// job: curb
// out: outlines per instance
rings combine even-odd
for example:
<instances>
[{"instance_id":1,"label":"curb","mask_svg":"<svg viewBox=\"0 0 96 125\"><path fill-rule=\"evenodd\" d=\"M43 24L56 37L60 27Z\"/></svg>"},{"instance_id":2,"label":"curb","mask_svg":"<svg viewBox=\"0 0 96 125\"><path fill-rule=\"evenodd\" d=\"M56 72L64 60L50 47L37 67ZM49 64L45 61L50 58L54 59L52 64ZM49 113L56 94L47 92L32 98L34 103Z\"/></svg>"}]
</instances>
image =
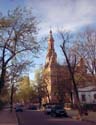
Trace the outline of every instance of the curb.
<instances>
[{"instance_id":1,"label":"curb","mask_svg":"<svg viewBox=\"0 0 96 125\"><path fill-rule=\"evenodd\" d=\"M77 120L84 121L96 124L96 121L84 119L83 118L71 117L72 119Z\"/></svg>"},{"instance_id":2,"label":"curb","mask_svg":"<svg viewBox=\"0 0 96 125\"><path fill-rule=\"evenodd\" d=\"M82 121L85 121L96 124L96 121L88 120L82 119Z\"/></svg>"}]
</instances>

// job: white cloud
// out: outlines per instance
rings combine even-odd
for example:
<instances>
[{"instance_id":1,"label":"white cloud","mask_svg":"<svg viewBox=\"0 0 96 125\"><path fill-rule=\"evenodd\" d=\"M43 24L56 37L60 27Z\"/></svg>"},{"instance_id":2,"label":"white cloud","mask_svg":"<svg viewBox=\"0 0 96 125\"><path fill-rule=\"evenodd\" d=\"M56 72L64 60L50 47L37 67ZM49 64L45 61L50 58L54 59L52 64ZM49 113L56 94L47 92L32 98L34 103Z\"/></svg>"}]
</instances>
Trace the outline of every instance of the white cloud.
<instances>
[{"instance_id":1,"label":"white cloud","mask_svg":"<svg viewBox=\"0 0 96 125\"><path fill-rule=\"evenodd\" d=\"M94 23L95 25L96 17L96 0L25 0L25 4L28 8L33 6L34 12L39 17L41 21L40 25L41 29L40 32L39 37L46 35L44 34L48 35L50 29L50 25L52 27L53 33L57 30L57 28L63 29L62 28L70 30L78 30L78 28L82 27L89 24L89 25ZM45 63L44 59L45 60L46 53L44 52L41 60L40 58L36 63L38 62L38 64L40 63L44 64ZM60 48L58 47L57 46L56 51L59 57L58 60L61 60L60 56L61 54L60 52L59 54ZM57 44L61 44L58 41L58 39L55 39L56 37L54 37L55 41L55 48ZM30 78L31 76L33 80L32 74L30 74ZM55 34L53 35L55 36Z\"/></svg>"},{"instance_id":2,"label":"white cloud","mask_svg":"<svg viewBox=\"0 0 96 125\"><path fill-rule=\"evenodd\" d=\"M28 7L33 5L33 9L35 10L36 14L37 14L41 17L41 21L42 21L40 25L41 29L42 29L42 33L46 33L50 29L50 25L55 31L56 27L62 27L69 30L76 30L78 28L82 27L82 26L94 23L96 18L96 9L95 4L96 6L96 0L27 0L27 3L26 3Z\"/></svg>"}]
</instances>

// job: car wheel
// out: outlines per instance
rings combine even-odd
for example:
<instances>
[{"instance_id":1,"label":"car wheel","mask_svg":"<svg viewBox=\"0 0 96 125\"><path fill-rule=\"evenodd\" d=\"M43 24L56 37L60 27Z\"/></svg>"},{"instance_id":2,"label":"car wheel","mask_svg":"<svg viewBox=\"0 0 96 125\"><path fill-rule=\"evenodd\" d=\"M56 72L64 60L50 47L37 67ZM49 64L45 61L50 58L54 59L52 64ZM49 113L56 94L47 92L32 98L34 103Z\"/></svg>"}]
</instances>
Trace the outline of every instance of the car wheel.
<instances>
[{"instance_id":1,"label":"car wheel","mask_svg":"<svg viewBox=\"0 0 96 125\"><path fill-rule=\"evenodd\" d=\"M54 113L51 114L52 117L56 117L56 114Z\"/></svg>"}]
</instances>

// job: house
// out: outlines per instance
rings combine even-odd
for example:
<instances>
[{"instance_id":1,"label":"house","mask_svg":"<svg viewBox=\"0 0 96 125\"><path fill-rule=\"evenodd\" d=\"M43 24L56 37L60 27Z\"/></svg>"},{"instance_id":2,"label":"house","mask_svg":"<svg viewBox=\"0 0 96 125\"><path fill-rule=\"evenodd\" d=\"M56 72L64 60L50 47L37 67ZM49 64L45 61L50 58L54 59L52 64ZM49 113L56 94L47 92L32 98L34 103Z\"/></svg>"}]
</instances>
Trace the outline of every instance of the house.
<instances>
[{"instance_id":1,"label":"house","mask_svg":"<svg viewBox=\"0 0 96 125\"><path fill-rule=\"evenodd\" d=\"M96 86L85 86L87 87L78 88L79 98L81 103L86 104L96 104Z\"/></svg>"}]
</instances>

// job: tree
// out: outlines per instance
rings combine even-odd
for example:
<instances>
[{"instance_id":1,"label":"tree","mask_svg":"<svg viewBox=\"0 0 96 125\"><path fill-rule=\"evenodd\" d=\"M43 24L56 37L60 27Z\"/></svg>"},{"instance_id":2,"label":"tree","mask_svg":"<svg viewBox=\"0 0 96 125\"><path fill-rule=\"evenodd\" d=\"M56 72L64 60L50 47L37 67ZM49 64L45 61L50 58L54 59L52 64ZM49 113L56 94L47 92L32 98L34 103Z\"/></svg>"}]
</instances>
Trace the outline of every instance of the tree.
<instances>
[{"instance_id":1,"label":"tree","mask_svg":"<svg viewBox=\"0 0 96 125\"><path fill-rule=\"evenodd\" d=\"M28 76L24 76L21 78L20 79L18 83L18 89L15 96L16 96L17 100L22 103L23 103L27 104L25 103L30 102L30 96L32 91L32 87L30 83L30 80Z\"/></svg>"},{"instance_id":2,"label":"tree","mask_svg":"<svg viewBox=\"0 0 96 125\"><path fill-rule=\"evenodd\" d=\"M80 102L79 98L78 91L75 79L75 75L73 74L75 74L76 60L76 56L75 54L72 58L72 61L70 57L69 59L70 55L69 50L67 44L70 43L69 48L71 47L71 43L69 42L72 42L72 35L68 32L61 32L63 31L59 32L59 34L61 38L62 42L63 40L62 45L60 45L61 48L66 60L68 68L70 75L71 81L72 79L73 88L76 98L78 110L80 115L82 115Z\"/></svg>"},{"instance_id":3,"label":"tree","mask_svg":"<svg viewBox=\"0 0 96 125\"><path fill-rule=\"evenodd\" d=\"M4 86L3 89L3 90L0 96L0 101L4 101L2 102L7 103L9 102L10 95L9 94L9 85L8 84Z\"/></svg>"},{"instance_id":4,"label":"tree","mask_svg":"<svg viewBox=\"0 0 96 125\"><path fill-rule=\"evenodd\" d=\"M48 88L47 81L48 83L47 79L48 81L48 75L49 74L45 73L45 72L42 68L38 69L35 73L35 85L37 92L37 94L40 106L41 108L42 102L47 96L48 98L48 102L50 102L50 98L48 89L47 86ZM44 103L46 103L45 101Z\"/></svg>"},{"instance_id":5,"label":"tree","mask_svg":"<svg viewBox=\"0 0 96 125\"><path fill-rule=\"evenodd\" d=\"M86 65L85 66L87 70L87 73L90 73L93 77L93 83L95 83L96 81L96 30L88 27L83 31L78 33L77 36L77 40L75 41L77 41L75 45L73 50L76 55L80 58L83 58L85 62Z\"/></svg>"},{"instance_id":6,"label":"tree","mask_svg":"<svg viewBox=\"0 0 96 125\"><path fill-rule=\"evenodd\" d=\"M26 71L26 67L33 62L33 58L37 56L36 55L40 47L39 43L37 42L36 41L37 27L37 23L36 19L31 12L26 9L17 8L12 11L8 11L7 16L3 16L3 14L0 15L0 69L1 67L0 74L0 94L3 87L4 87L5 83L6 72L8 72L9 76L9 79L11 79L11 74L12 76L11 69L11 68L15 69L14 72L16 71L15 75L19 73L25 69ZM15 63L12 64L12 62L14 59L14 58L16 59ZM31 62L30 60L31 57Z\"/></svg>"}]
</instances>

